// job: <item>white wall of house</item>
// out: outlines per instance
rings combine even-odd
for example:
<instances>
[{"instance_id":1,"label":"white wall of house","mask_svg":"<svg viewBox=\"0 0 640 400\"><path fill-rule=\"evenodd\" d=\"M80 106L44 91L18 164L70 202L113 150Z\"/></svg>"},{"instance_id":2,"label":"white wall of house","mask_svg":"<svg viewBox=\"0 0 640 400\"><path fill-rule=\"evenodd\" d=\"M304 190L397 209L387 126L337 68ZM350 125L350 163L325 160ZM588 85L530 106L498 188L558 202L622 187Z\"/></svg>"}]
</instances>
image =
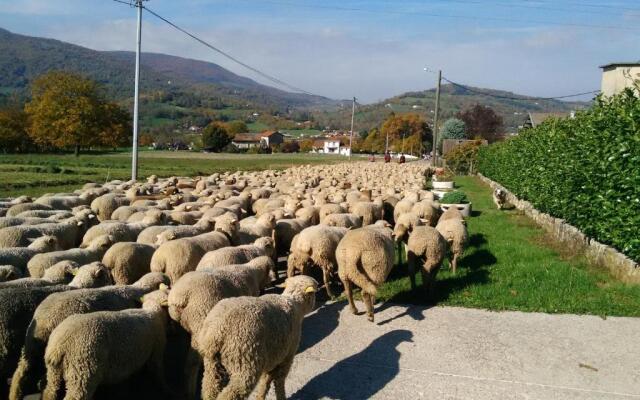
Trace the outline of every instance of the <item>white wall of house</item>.
<instances>
[{"instance_id":1,"label":"white wall of house","mask_svg":"<svg viewBox=\"0 0 640 400\"><path fill-rule=\"evenodd\" d=\"M340 152L340 141L331 141L329 140L324 142L324 146L323 151L326 154L339 154Z\"/></svg>"},{"instance_id":2,"label":"white wall of house","mask_svg":"<svg viewBox=\"0 0 640 400\"><path fill-rule=\"evenodd\" d=\"M633 80L640 80L640 64L634 66L630 65L612 66L603 68L601 91L604 96L611 96L621 92L628 87L633 87Z\"/></svg>"}]
</instances>

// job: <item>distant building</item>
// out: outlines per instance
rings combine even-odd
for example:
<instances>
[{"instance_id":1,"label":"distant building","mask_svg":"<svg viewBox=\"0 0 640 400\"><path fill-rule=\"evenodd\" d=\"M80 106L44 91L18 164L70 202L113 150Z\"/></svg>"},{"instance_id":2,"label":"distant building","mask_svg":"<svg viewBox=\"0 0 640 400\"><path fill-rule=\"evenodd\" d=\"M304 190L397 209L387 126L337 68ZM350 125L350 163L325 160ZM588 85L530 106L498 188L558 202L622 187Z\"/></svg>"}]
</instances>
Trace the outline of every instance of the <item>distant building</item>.
<instances>
[{"instance_id":1,"label":"distant building","mask_svg":"<svg viewBox=\"0 0 640 400\"><path fill-rule=\"evenodd\" d=\"M349 146L342 145L341 140L334 138L329 139L322 139L314 141L313 145L314 151L323 154L329 154L349 156L351 154L351 150Z\"/></svg>"},{"instance_id":2,"label":"distant building","mask_svg":"<svg viewBox=\"0 0 640 400\"><path fill-rule=\"evenodd\" d=\"M266 131L258 134L244 133L236 134L232 141L233 145L240 149L248 149L254 147L259 147L268 148L284 142L284 135L278 131Z\"/></svg>"},{"instance_id":3,"label":"distant building","mask_svg":"<svg viewBox=\"0 0 640 400\"><path fill-rule=\"evenodd\" d=\"M633 87L633 81L636 80L640 81L640 62L631 62L627 63L612 63L604 65L600 67L603 71L601 87L601 91L604 96L611 96L621 92L626 88Z\"/></svg>"},{"instance_id":4,"label":"distant building","mask_svg":"<svg viewBox=\"0 0 640 400\"><path fill-rule=\"evenodd\" d=\"M546 120L550 118L566 118L568 117L573 118L575 114L574 112L551 112L547 113L529 113L526 121L524 122L523 127L524 128L536 127Z\"/></svg>"}]
</instances>

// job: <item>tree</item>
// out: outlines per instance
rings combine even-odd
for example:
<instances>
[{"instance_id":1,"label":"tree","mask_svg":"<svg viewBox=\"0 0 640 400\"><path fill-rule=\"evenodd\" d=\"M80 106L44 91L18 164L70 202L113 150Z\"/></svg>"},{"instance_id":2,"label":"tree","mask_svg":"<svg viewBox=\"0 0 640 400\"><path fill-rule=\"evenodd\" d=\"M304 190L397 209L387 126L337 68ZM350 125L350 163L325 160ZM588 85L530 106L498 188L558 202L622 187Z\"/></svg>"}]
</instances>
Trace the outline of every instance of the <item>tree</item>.
<instances>
[{"instance_id":1,"label":"tree","mask_svg":"<svg viewBox=\"0 0 640 400\"><path fill-rule=\"evenodd\" d=\"M139 139L139 145L142 146L151 146L154 142L154 137L147 133L143 134L142 134Z\"/></svg>"},{"instance_id":2,"label":"tree","mask_svg":"<svg viewBox=\"0 0 640 400\"><path fill-rule=\"evenodd\" d=\"M373 128L369 133L367 137L360 146L359 151L365 153L380 153L384 152L385 148L385 138L382 134L380 130Z\"/></svg>"},{"instance_id":3,"label":"tree","mask_svg":"<svg viewBox=\"0 0 640 400\"><path fill-rule=\"evenodd\" d=\"M438 146L441 151L442 148L442 143L444 139L465 139L465 124L462 120L455 118L451 118L446 120L441 129L440 134L438 140Z\"/></svg>"},{"instance_id":4,"label":"tree","mask_svg":"<svg viewBox=\"0 0 640 400\"><path fill-rule=\"evenodd\" d=\"M221 150L231 142L231 138L230 138L224 125L220 123L216 122L212 122L203 130L202 137L203 146L208 150L216 152L220 152Z\"/></svg>"},{"instance_id":5,"label":"tree","mask_svg":"<svg viewBox=\"0 0 640 400\"><path fill-rule=\"evenodd\" d=\"M298 153L300 150L300 144L296 141L287 141L283 143L281 147L281 151L284 153Z\"/></svg>"},{"instance_id":6,"label":"tree","mask_svg":"<svg viewBox=\"0 0 640 400\"><path fill-rule=\"evenodd\" d=\"M130 145L132 137L132 119L129 113L121 108L115 103L106 103L102 105L102 110L100 114L101 120L98 129L100 129L99 140L100 145L116 148L116 147Z\"/></svg>"},{"instance_id":7,"label":"tree","mask_svg":"<svg viewBox=\"0 0 640 400\"><path fill-rule=\"evenodd\" d=\"M411 150L411 144L414 143L413 151L417 152L421 150L420 148L424 142L432 142L433 139L431 130L425 120L420 116L416 114L409 114L399 115L391 114L383 124L381 130L381 135L385 141L388 134L390 148L397 152L407 152Z\"/></svg>"},{"instance_id":8,"label":"tree","mask_svg":"<svg viewBox=\"0 0 640 400\"><path fill-rule=\"evenodd\" d=\"M248 132L248 128L245 122L238 120L227 122L224 126L229 136L234 137L236 134Z\"/></svg>"},{"instance_id":9,"label":"tree","mask_svg":"<svg viewBox=\"0 0 640 400\"><path fill-rule=\"evenodd\" d=\"M0 111L0 149L5 152L26 151L32 143L27 134L28 119L26 114L23 109L16 104L10 104L9 106L1 110Z\"/></svg>"},{"instance_id":10,"label":"tree","mask_svg":"<svg viewBox=\"0 0 640 400\"><path fill-rule=\"evenodd\" d=\"M306 140L302 140L300 144L300 151L303 152L311 152L313 149L313 145L314 141L311 139L304 139Z\"/></svg>"},{"instance_id":11,"label":"tree","mask_svg":"<svg viewBox=\"0 0 640 400\"><path fill-rule=\"evenodd\" d=\"M503 118L496 114L494 110L488 107L477 104L471 108L457 114L457 117L463 121L466 124L467 138L472 139L480 138L485 139L491 143L502 137L503 129Z\"/></svg>"}]
</instances>

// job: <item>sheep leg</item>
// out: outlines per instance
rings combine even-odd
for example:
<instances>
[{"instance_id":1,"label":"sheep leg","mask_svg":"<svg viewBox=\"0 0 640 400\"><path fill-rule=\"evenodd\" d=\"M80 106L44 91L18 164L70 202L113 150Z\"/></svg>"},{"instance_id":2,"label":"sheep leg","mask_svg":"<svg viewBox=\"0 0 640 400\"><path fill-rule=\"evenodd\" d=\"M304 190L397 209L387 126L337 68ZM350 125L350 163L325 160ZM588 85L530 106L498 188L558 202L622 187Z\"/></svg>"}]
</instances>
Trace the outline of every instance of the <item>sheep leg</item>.
<instances>
[{"instance_id":1,"label":"sheep leg","mask_svg":"<svg viewBox=\"0 0 640 400\"><path fill-rule=\"evenodd\" d=\"M274 380L274 385L276 397L276 400L286 400L285 385L285 381L288 374L292 365L295 354L291 355L293 356L287 358L286 360L270 373Z\"/></svg>"},{"instance_id":2,"label":"sheep leg","mask_svg":"<svg viewBox=\"0 0 640 400\"><path fill-rule=\"evenodd\" d=\"M187 397L188 399L192 399L196 397L198 378L201 365L202 361L200 356L198 352L191 347L190 348L186 357L185 366L185 377Z\"/></svg>"},{"instance_id":3,"label":"sheep leg","mask_svg":"<svg viewBox=\"0 0 640 400\"><path fill-rule=\"evenodd\" d=\"M288 258L287 274L287 278L290 278L294 276L295 274L295 269L296 269L294 264L292 255L291 254Z\"/></svg>"},{"instance_id":4,"label":"sheep leg","mask_svg":"<svg viewBox=\"0 0 640 400\"><path fill-rule=\"evenodd\" d=\"M92 399L97 388L98 384L96 377L88 373L81 376L76 375L75 379L66 380L66 394L63 400L79 400Z\"/></svg>"},{"instance_id":5,"label":"sheep leg","mask_svg":"<svg viewBox=\"0 0 640 400\"><path fill-rule=\"evenodd\" d=\"M273 380L273 376L269 373L264 373L261 377L256 390L257 390L256 399L259 400L263 400L265 399L270 387L271 383Z\"/></svg>"},{"instance_id":6,"label":"sheep leg","mask_svg":"<svg viewBox=\"0 0 640 400\"><path fill-rule=\"evenodd\" d=\"M334 299L335 297L333 293L332 292L330 285L331 281L329 272L327 268L322 268L323 274L323 279L326 291L329 298Z\"/></svg>"},{"instance_id":7,"label":"sheep leg","mask_svg":"<svg viewBox=\"0 0 640 400\"><path fill-rule=\"evenodd\" d=\"M367 317L368 321L373 322L374 322L374 309L373 305L375 296L367 293L366 292L362 292L362 296L364 301L367 312Z\"/></svg>"},{"instance_id":8,"label":"sheep leg","mask_svg":"<svg viewBox=\"0 0 640 400\"><path fill-rule=\"evenodd\" d=\"M253 371L248 373L239 373L231 374L229 382L215 399L219 400L243 400L249 397L257 383L259 378L258 374ZM213 397L204 397L204 387L203 385L203 399L214 399Z\"/></svg>"},{"instance_id":9,"label":"sheep leg","mask_svg":"<svg viewBox=\"0 0 640 400\"><path fill-rule=\"evenodd\" d=\"M45 388L42 394L42 400L54 400L58 399L58 395L61 391L64 383L63 374L61 369L50 365L47 369L47 383Z\"/></svg>"},{"instance_id":10,"label":"sheep leg","mask_svg":"<svg viewBox=\"0 0 640 400\"><path fill-rule=\"evenodd\" d=\"M352 284L350 280L348 279L342 279L341 277L341 280L345 289L345 290L350 308L353 314L356 315L358 314L358 310L354 302L353 297Z\"/></svg>"},{"instance_id":11,"label":"sheep leg","mask_svg":"<svg viewBox=\"0 0 640 400\"><path fill-rule=\"evenodd\" d=\"M214 360L204 359L204 374L202 382L202 400L216 400L223 389L225 379L221 372L222 366L218 360ZM190 399L195 398L195 391L193 397L187 397Z\"/></svg>"},{"instance_id":12,"label":"sheep leg","mask_svg":"<svg viewBox=\"0 0 640 400\"><path fill-rule=\"evenodd\" d=\"M35 389L35 385L34 378L41 375L45 372L39 368L37 372L33 370L35 369L26 353L26 344L24 349L23 347L21 358L11 381L9 400L20 400L24 397L24 393ZM41 354L39 358L43 358Z\"/></svg>"},{"instance_id":13,"label":"sheep leg","mask_svg":"<svg viewBox=\"0 0 640 400\"><path fill-rule=\"evenodd\" d=\"M410 279L411 289L414 290L416 289L416 285L415 278L416 272L417 256L411 251L409 251L407 255L408 271L409 277ZM424 278L423 280L423 285L424 283Z\"/></svg>"},{"instance_id":14,"label":"sheep leg","mask_svg":"<svg viewBox=\"0 0 640 400\"><path fill-rule=\"evenodd\" d=\"M457 263L458 255L456 252L453 252L450 262L451 264L452 271L455 276L456 273Z\"/></svg>"}]
</instances>

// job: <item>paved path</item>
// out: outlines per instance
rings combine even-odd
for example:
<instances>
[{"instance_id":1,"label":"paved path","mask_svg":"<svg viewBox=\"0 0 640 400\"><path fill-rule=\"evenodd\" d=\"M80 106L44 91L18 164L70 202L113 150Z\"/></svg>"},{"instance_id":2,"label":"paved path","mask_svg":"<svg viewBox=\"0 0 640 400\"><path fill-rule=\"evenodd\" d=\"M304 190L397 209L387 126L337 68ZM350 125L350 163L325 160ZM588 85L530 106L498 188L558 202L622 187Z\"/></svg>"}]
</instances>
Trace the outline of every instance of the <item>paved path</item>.
<instances>
[{"instance_id":1,"label":"paved path","mask_svg":"<svg viewBox=\"0 0 640 400\"><path fill-rule=\"evenodd\" d=\"M460 308L438 307L427 309L420 307L384 306L376 312L376 324L367 323L365 316L352 316L342 302L323 305L305 320L303 343L287 382L288 397L294 399L446 399L640 399L640 319L565 315L554 315L513 312L492 312Z\"/></svg>"}]
</instances>

